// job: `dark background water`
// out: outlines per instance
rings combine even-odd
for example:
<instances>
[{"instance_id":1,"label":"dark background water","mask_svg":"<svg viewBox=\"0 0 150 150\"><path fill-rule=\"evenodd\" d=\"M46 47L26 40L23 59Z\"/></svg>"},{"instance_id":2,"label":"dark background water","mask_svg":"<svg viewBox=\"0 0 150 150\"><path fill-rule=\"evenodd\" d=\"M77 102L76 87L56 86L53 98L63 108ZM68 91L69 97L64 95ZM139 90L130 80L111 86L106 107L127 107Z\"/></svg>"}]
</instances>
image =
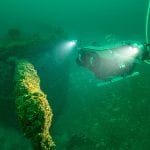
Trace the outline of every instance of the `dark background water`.
<instances>
[{"instance_id":1,"label":"dark background water","mask_svg":"<svg viewBox=\"0 0 150 150\"><path fill-rule=\"evenodd\" d=\"M150 107L149 103L150 95L149 93L150 73L149 65L141 63L137 68L141 75L132 78L123 80L115 83L100 87L98 85L99 82L92 73L85 69L78 66L75 61L77 51L73 52L67 57L62 59L57 53L58 51L48 49L45 53L34 56L29 59L35 66L41 79L41 87L46 94L53 110L54 116L51 131L52 135L57 146L57 150L150 150ZM125 40L134 40L145 41L145 23L148 1L138 0L128 0L124 1L116 0L95 0L91 1L81 0L73 0L75 1L63 0L60 1L56 0L21 0L0 0L0 37L4 37L9 28L19 28L25 34L39 33L46 35L53 31L54 28L61 27L69 35L70 39L85 40L93 41L97 40L103 43ZM0 110L0 148L3 150L30 149L29 141L25 139L18 128L15 116L15 109L11 83L13 79L12 68L5 62L0 62L1 75L4 79L1 78L0 85L1 89Z\"/></svg>"}]
</instances>

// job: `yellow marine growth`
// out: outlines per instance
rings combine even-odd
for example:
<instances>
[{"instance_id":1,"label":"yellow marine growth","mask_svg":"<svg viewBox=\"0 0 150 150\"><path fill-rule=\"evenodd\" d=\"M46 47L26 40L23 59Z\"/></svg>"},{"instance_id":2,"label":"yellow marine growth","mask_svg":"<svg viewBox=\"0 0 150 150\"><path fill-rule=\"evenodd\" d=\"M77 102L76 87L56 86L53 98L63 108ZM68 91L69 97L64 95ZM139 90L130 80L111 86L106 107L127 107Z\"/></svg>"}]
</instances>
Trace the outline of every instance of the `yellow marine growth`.
<instances>
[{"instance_id":1,"label":"yellow marine growth","mask_svg":"<svg viewBox=\"0 0 150 150\"><path fill-rule=\"evenodd\" d=\"M15 80L15 86L16 104L17 114L19 122L24 134L27 138L31 139L32 145L34 150L53 150L55 146L55 145L49 133L49 129L51 125L53 115L45 94L41 91L40 86L40 80L35 69L33 65L27 61L23 60L19 60L21 61L16 61Z\"/></svg>"}]
</instances>

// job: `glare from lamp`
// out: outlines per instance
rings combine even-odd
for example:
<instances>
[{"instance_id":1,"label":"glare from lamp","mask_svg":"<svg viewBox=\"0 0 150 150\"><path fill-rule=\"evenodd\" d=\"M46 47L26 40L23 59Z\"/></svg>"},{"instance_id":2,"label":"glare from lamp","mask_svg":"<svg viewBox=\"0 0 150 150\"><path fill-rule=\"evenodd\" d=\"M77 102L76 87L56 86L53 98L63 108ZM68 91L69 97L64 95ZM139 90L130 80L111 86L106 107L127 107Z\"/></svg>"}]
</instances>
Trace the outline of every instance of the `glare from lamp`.
<instances>
[{"instance_id":1,"label":"glare from lamp","mask_svg":"<svg viewBox=\"0 0 150 150\"><path fill-rule=\"evenodd\" d=\"M129 48L131 56L135 56L138 52L139 51L137 47L131 47Z\"/></svg>"},{"instance_id":2,"label":"glare from lamp","mask_svg":"<svg viewBox=\"0 0 150 150\"><path fill-rule=\"evenodd\" d=\"M125 47L121 49L123 50L119 53L123 56L122 57L128 58L132 57L136 57L136 55L137 55L139 51L138 47L128 46L130 47Z\"/></svg>"},{"instance_id":3,"label":"glare from lamp","mask_svg":"<svg viewBox=\"0 0 150 150\"><path fill-rule=\"evenodd\" d=\"M74 48L76 45L77 41L75 40L71 40L73 41L69 41L65 43L65 48L70 49L70 48Z\"/></svg>"},{"instance_id":4,"label":"glare from lamp","mask_svg":"<svg viewBox=\"0 0 150 150\"><path fill-rule=\"evenodd\" d=\"M64 58L70 54L74 49L76 47L77 41L78 40L73 40L69 41L66 41L61 44L58 49L59 49L58 53L60 56L60 57Z\"/></svg>"}]
</instances>

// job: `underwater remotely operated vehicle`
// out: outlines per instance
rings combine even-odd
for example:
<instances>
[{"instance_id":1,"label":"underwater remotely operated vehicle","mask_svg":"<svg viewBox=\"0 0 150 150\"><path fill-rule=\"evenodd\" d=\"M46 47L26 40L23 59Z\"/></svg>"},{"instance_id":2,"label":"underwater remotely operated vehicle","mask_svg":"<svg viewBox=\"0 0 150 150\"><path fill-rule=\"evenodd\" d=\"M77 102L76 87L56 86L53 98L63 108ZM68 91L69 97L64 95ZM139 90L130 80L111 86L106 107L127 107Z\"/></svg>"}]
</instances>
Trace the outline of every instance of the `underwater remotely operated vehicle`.
<instances>
[{"instance_id":1,"label":"underwater remotely operated vehicle","mask_svg":"<svg viewBox=\"0 0 150 150\"><path fill-rule=\"evenodd\" d=\"M131 75L134 73L134 69L135 67L139 62L149 60L150 57L148 49L150 45L148 44L139 44L135 43L131 44L127 43L129 44L125 44L119 45L114 48L107 48L105 49L100 47L90 46L84 47L79 50L77 60L76 60L78 64L82 66L87 68L93 72L96 76L97 77L102 80L105 80L120 76L123 77Z\"/></svg>"},{"instance_id":2,"label":"underwater remotely operated vehicle","mask_svg":"<svg viewBox=\"0 0 150 150\"><path fill-rule=\"evenodd\" d=\"M102 80L106 80L110 79L110 81L114 81L112 80L117 77L123 77L121 78L132 76L136 73L135 70L135 65L143 61L149 64L150 64L150 46L148 38L148 26L150 10L150 1L149 1L147 13L146 18L146 25L145 29L146 43L136 43L138 42L131 43L125 42L113 47L104 48L104 47L93 46L89 46L83 47L79 49L78 54L76 61L79 65L89 69L91 71L96 75L96 77Z\"/></svg>"}]
</instances>

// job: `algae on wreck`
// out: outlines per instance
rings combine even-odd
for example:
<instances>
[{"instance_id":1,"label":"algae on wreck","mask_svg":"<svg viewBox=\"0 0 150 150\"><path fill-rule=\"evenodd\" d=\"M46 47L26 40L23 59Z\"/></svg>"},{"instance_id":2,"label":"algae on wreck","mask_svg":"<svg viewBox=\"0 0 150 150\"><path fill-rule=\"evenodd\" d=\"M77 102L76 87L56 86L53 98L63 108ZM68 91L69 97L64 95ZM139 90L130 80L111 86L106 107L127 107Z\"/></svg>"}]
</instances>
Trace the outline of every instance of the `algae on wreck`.
<instances>
[{"instance_id":1,"label":"algae on wreck","mask_svg":"<svg viewBox=\"0 0 150 150\"><path fill-rule=\"evenodd\" d=\"M47 100L46 96L40 88L40 80L35 69L33 65L27 61L23 60L18 60L20 61L16 62L15 77L14 82L15 80L15 84L16 104L17 114L20 125L24 134L27 138L31 139L32 145L34 150L49 150L54 149L55 145L49 133L49 129L51 125L53 113Z\"/></svg>"}]
</instances>

